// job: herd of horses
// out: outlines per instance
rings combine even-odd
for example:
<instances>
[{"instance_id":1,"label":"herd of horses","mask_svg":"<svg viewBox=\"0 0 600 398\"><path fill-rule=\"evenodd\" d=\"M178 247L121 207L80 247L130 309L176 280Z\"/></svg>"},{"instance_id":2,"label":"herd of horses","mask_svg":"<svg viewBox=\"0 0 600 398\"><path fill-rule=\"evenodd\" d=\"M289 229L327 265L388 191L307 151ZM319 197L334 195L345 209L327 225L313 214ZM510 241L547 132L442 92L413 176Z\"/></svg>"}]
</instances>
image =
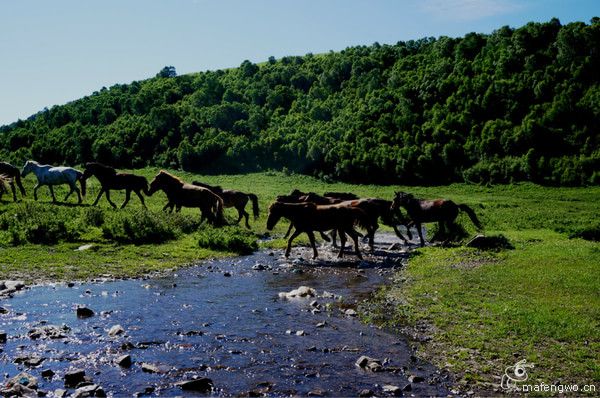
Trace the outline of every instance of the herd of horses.
<instances>
[{"instance_id":1,"label":"herd of horses","mask_svg":"<svg viewBox=\"0 0 600 398\"><path fill-rule=\"evenodd\" d=\"M392 201L376 198L361 198L351 193L327 192L321 195L293 190L290 194L278 196L268 209L267 229L271 231L282 218L289 220L290 225L285 236L288 240L285 255L289 256L293 240L303 232L308 236L315 259L318 255L314 233L319 232L324 240L329 241L336 247L336 235L340 238L338 258L343 256L347 235L353 240L356 255L362 259L357 238L364 236L355 229L365 230L370 249L374 250L374 236L380 222L393 228L397 236L406 243L412 238L411 227L416 227L422 247L425 243L421 223L438 222L440 230L449 230L460 212L464 211L478 229L482 227L473 210L465 204L457 204L449 200L421 200L408 193L396 192ZM38 181L34 188L34 199L37 200L37 189L46 184L49 188L53 202L56 202L53 186L67 184L70 188L64 201L73 193L77 194L79 205L86 194L86 181L94 175L102 187L93 203L95 207L103 195L114 209L118 207L110 198L110 190L125 190L126 198L120 207L124 208L130 200L131 192L135 193L145 208L144 195L149 196L162 189L168 200L162 210L180 211L182 207L200 208L201 222L206 221L215 226L227 225L223 208L234 207L238 213L237 224L244 217L246 227L250 229L249 214L245 209L248 202L252 202L252 210L255 220L259 215L258 199L255 194L221 188L196 181L190 184L164 170L160 171L149 184L144 176L120 172L112 167L96 162L86 163L84 172L71 167L43 165L29 159L21 170L8 163L0 162L0 195L11 188L14 202L18 200L16 187L26 197L21 178L33 173ZM406 227L408 239L401 233L400 226ZM324 232L331 232L329 237Z\"/></svg>"}]
</instances>

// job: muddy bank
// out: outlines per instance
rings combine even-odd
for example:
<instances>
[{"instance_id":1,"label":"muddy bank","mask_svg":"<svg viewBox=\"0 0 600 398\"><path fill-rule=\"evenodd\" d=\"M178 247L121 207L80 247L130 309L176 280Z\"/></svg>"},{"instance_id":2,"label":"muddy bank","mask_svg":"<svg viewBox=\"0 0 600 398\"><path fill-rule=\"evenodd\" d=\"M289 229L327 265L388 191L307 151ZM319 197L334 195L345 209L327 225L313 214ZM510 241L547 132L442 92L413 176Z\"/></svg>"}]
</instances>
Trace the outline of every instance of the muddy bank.
<instances>
[{"instance_id":1,"label":"muddy bank","mask_svg":"<svg viewBox=\"0 0 600 398\"><path fill-rule=\"evenodd\" d=\"M89 384L100 386L107 395L178 395L195 394L210 383L213 395L309 395L314 396L401 395L447 395L447 376L413 356L410 347L402 337L361 323L355 316L356 305L390 277L394 269L405 261L405 252L384 250L397 240L388 235L380 235L376 252L357 263L351 254L343 261L335 260L330 249L320 247L321 261L308 260L313 251L295 248L289 261L282 258L282 251L263 251L250 256L212 261L155 278L37 287L15 293L13 298L1 300L0 328L6 335L6 343L0 343L0 369L6 381L24 371L37 378L37 388L50 394L73 393L84 386L98 394ZM82 380L64 385L74 369L84 370ZM304 298L284 295L304 285ZM177 383L199 379L191 385Z\"/></svg>"}]
</instances>

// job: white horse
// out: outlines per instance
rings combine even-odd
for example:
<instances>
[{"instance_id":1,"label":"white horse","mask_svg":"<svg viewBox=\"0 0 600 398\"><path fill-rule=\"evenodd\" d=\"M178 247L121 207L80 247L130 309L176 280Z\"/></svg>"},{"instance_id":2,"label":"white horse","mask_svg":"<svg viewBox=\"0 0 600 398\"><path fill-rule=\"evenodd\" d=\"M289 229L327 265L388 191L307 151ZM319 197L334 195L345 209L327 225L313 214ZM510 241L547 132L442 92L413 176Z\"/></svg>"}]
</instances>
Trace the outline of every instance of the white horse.
<instances>
[{"instance_id":1,"label":"white horse","mask_svg":"<svg viewBox=\"0 0 600 398\"><path fill-rule=\"evenodd\" d=\"M80 171L70 167L56 167L49 165L41 165L37 162L29 159L25 164L20 176L24 177L30 173L34 173L36 175L38 182L34 188L34 199L37 200L37 189L43 185L48 185L53 201L56 202L56 200L53 189L53 185L68 184L71 188L69 193L65 197L64 201L66 201L71 194L71 193L76 192L78 197L78 203L81 204L82 198L79 190L76 185L76 181L79 181L81 186L81 192L85 197L86 193L86 184L85 179L81 178L84 174Z\"/></svg>"}]
</instances>

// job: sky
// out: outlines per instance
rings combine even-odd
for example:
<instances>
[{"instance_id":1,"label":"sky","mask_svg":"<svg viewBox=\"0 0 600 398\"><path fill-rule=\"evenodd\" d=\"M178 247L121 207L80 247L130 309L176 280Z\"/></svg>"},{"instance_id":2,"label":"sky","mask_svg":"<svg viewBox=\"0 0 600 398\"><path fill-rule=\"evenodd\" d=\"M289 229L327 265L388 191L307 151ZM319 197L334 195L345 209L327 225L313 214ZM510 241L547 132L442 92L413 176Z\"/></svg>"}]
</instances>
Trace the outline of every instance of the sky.
<instances>
[{"instance_id":1,"label":"sky","mask_svg":"<svg viewBox=\"0 0 600 398\"><path fill-rule=\"evenodd\" d=\"M51 0L0 0L0 126L28 117L44 108L78 99L102 88L153 77L165 66L174 66L179 74L239 66L243 61L262 62L269 58L336 51L355 45L386 44L432 36L460 37L470 32L489 33L502 26L519 27L530 21L541 22L557 17L564 24L575 21L589 22L592 17L600 15L600 0L213 0Z\"/></svg>"}]
</instances>

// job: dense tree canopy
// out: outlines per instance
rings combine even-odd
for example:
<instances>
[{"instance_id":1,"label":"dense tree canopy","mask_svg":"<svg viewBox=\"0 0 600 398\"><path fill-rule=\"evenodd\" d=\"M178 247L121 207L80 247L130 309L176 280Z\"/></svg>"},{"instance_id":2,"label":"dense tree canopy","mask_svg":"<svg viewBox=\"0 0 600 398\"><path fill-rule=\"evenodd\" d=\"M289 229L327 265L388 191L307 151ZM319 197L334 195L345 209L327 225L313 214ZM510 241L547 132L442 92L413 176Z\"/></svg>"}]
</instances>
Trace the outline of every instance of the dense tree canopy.
<instances>
[{"instance_id":1,"label":"dense tree canopy","mask_svg":"<svg viewBox=\"0 0 600 398\"><path fill-rule=\"evenodd\" d=\"M575 185L600 183L600 85L600 22L596 17L588 24L580 22L563 25L555 19L545 23L530 23L515 30L505 26L488 35L471 33L461 38L427 38L388 45L357 46L326 54L282 57L257 65L245 60L238 68L177 76L174 67L166 67L153 79L110 87L73 102L43 110L29 118L0 128L0 159L20 163L29 157L46 163L77 164L94 159L120 167L163 166L207 173L242 172L282 168L329 178L363 182L435 184L464 180L474 182L506 182L526 180L549 184Z\"/></svg>"}]
</instances>

